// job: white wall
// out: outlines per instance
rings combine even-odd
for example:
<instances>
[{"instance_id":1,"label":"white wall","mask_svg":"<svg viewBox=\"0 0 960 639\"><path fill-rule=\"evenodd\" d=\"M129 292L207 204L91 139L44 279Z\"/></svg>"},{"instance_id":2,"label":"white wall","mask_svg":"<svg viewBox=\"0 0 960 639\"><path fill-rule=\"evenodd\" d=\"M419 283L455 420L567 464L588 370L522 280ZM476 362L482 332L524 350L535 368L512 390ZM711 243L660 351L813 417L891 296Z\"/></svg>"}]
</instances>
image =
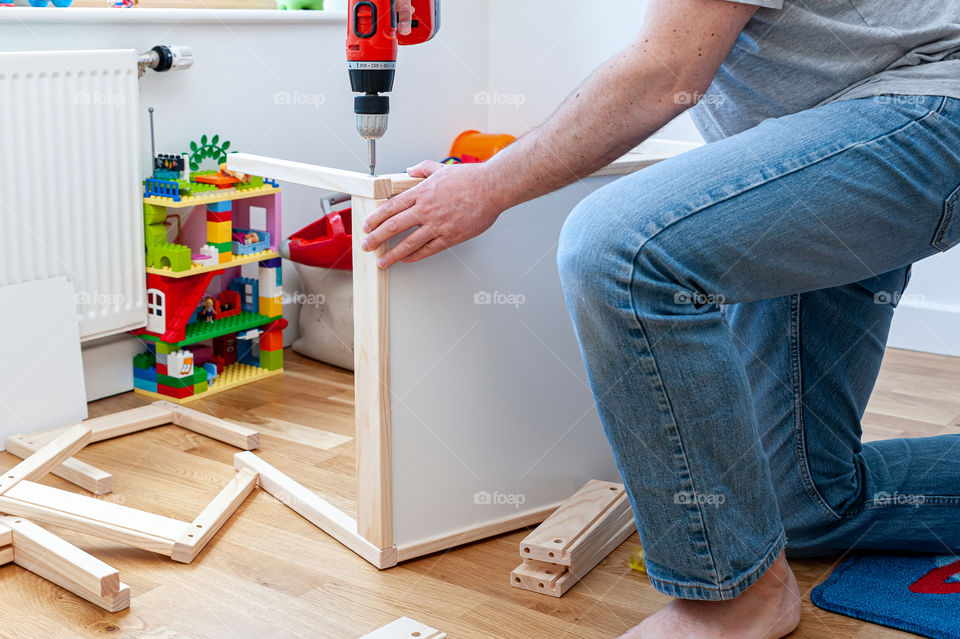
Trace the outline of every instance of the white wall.
<instances>
[{"instance_id":1,"label":"white wall","mask_svg":"<svg viewBox=\"0 0 960 639\"><path fill-rule=\"evenodd\" d=\"M607 59L628 45L639 32L646 13L647 0L569 0L521 2L510 0L490 0L490 42L489 91L492 96L489 125L492 131L520 134L541 123L580 82ZM673 139L702 141L687 115L683 115L659 134Z\"/></svg>"}]
</instances>

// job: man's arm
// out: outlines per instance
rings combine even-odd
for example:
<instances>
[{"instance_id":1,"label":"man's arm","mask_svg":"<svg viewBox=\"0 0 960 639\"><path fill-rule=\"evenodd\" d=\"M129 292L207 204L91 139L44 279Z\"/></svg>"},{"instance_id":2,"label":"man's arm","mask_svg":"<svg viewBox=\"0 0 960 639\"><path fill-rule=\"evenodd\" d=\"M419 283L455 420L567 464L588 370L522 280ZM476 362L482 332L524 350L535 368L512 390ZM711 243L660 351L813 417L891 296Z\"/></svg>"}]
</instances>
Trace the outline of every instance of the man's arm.
<instances>
[{"instance_id":1,"label":"man's arm","mask_svg":"<svg viewBox=\"0 0 960 639\"><path fill-rule=\"evenodd\" d=\"M363 241L364 250L373 250L400 232L419 227L379 260L383 269L400 261L413 262L475 237L490 227L502 211L560 188L603 167L636 146L691 105L693 100L677 100L677 95L700 96L706 90L737 37L756 10L756 6L713 0L652 0L643 30L633 43L589 76L546 122L483 164L443 166L429 161L407 170L412 176L429 178L414 188L395 197L372 213L363 227L369 234Z\"/></svg>"}]
</instances>

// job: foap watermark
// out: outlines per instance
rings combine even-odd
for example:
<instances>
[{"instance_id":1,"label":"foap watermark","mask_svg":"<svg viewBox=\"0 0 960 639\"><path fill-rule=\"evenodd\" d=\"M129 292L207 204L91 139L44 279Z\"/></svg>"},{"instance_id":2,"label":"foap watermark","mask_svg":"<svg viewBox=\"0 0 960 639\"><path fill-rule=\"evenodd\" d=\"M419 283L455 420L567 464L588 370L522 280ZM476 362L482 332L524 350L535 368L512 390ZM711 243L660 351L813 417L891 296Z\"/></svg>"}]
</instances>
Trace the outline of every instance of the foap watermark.
<instances>
[{"instance_id":1,"label":"foap watermark","mask_svg":"<svg viewBox=\"0 0 960 639\"><path fill-rule=\"evenodd\" d=\"M475 104L489 106L511 106L518 109L526 102L526 95L521 93L507 93L496 91L491 92L487 91L479 91L474 94L474 100Z\"/></svg>"},{"instance_id":2,"label":"foap watermark","mask_svg":"<svg viewBox=\"0 0 960 639\"><path fill-rule=\"evenodd\" d=\"M125 104L127 99L126 95L121 93L106 93L98 91L91 92L89 91L78 91L73 96L73 100L74 104L86 106L89 105L98 105L121 106Z\"/></svg>"},{"instance_id":3,"label":"foap watermark","mask_svg":"<svg viewBox=\"0 0 960 639\"><path fill-rule=\"evenodd\" d=\"M909 306L919 306L925 304L925 296L922 294L917 294L901 292L878 291L874 295L874 303L880 305L890 305L897 306L903 303Z\"/></svg>"},{"instance_id":4,"label":"foap watermark","mask_svg":"<svg viewBox=\"0 0 960 639\"><path fill-rule=\"evenodd\" d=\"M473 503L477 505L508 505L518 509L522 505L526 502L525 494L519 494L503 493L499 491L478 491L473 496Z\"/></svg>"},{"instance_id":5,"label":"foap watermark","mask_svg":"<svg viewBox=\"0 0 960 639\"><path fill-rule=\"evenodd\" d=\"M702 505L718 507L724 504L726 500L726 496L721 493L701 493L694 491L680 491L674 494L674 503L682 505Z\"/></svg>"},{"instance_id":6,"label":"foap watermark","mask_svg":"<svg viewBox=\"0 0 960 639\"><path fill-rule=\"evenodd\" d=\"M873 495L873 502L880 506L912 506L917 508L924 504L926 499L925 495L919 494L902 494L898 492L890 493L881 491Z\"/></svg>"},{"instance_id":7,"label":"foap watermark","mask_svg":"<svg viewBox=\"0 0 960 639\"><path fill-rule=\"evenodd\" d=\"M126 304L127 298L123 293L106 293L98 291L94 292L84 291L80 291L74 294L75 304L80 305L109 306L120 306Z\"/></svg>"},{"instance_id":8,"label":"foap watermark","mask_svg":"<svg viewBox=\"0 0 960 639\"><path fill-rule=\"evenodd\" d=\"M326 95L317 93L306 93L296 90L292 92L286 91L278 91L273 95L275 105L288 106L305 106L314 108L318 108L326 103Z\"/></svg>"},{"instance_id":9,"label":"foap watermark","mask_svg":"<svg viewBox=\"0 0 960 639\"><path fill-rule=\"evenodd\" d=\"M524 304L526 299L524 294L520 293L508 293L497 291L490 292L486 291L479 291L474 294L474 304L479 305L496 305L513 306L515 309Z\"/></svg>"},{"instance_id":10,"label":"foap watermark","mask_svg":"<svg viewBox=\"0 0 960 639\"><path fill-rule=\"evenodd\" d=\"M723 94L681 91L674 93L674 103L678 105L694 105L701 102L708 105L721 105L725 103L726 98Z\"/></svg>"},{"instance_id":11,"label":"foap watermark","mask_svg":"<svg viewBox=\"0 0 960 639\"><path fill-rule=\"evenodd\" d=\"M306 306L320 307L326 304L326 300L325 295L316 293L305 293L297 291L291 294L285 292L283 295L283 303L288 304L295 303L299 305Z\"/></svg>"},{"instance_id":12,"label":"foap watermark","mask_svg":"<svg viewBox=\"0 0 960 639\"><path fill-rule=\"evenodd\" d=\"M698 307L706 305L719 305L724 304L725 300L724 295L717 293L705 293L697 291L677 291L674 295L674 303L678 305L693 305Z\"/></svg>"}]
</instances>

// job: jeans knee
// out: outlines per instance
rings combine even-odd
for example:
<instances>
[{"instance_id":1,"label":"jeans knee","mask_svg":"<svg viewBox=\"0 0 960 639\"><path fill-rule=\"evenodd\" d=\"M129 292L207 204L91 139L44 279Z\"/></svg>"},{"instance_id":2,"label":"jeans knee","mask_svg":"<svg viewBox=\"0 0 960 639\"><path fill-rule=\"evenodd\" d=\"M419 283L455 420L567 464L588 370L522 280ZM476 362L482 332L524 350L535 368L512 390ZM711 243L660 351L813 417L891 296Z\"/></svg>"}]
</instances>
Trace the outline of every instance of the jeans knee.
<instances>
[{"instance_id":1,"label":"jeans knee","mask_svg":"<svg viewBox=\"0 0 960 639\"><path fill-rule=\"evenodd\" d=\"M602 189L589 195L576 206L563 224L557 246L557 267L564 292L570 300L593 300L613 287L629 285L630 274L634 231L618 212L617 207Z\"/></svg>"}]
</instances>

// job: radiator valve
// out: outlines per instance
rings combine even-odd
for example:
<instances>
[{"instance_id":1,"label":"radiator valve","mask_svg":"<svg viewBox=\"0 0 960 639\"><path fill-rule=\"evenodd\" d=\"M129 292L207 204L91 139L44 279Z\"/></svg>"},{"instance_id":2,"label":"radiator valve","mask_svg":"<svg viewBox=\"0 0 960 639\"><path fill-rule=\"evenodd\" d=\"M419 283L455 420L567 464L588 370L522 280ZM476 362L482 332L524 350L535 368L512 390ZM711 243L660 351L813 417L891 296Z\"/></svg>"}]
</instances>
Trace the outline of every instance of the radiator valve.
<instances>
[{"instance_id":1,"label":"radiator valve","mask_svg":"<svg viewBox=\"0 0 960 639\"><path fill-rule=\"evenodd\" d=\"M138 56L138 77L142 77L148 67L158 72L164 72L170 70L182 70L190 68L194 62L192 49L187 46L179 46L157 45L150 50Z\"/></svg>"}]
</instances>

